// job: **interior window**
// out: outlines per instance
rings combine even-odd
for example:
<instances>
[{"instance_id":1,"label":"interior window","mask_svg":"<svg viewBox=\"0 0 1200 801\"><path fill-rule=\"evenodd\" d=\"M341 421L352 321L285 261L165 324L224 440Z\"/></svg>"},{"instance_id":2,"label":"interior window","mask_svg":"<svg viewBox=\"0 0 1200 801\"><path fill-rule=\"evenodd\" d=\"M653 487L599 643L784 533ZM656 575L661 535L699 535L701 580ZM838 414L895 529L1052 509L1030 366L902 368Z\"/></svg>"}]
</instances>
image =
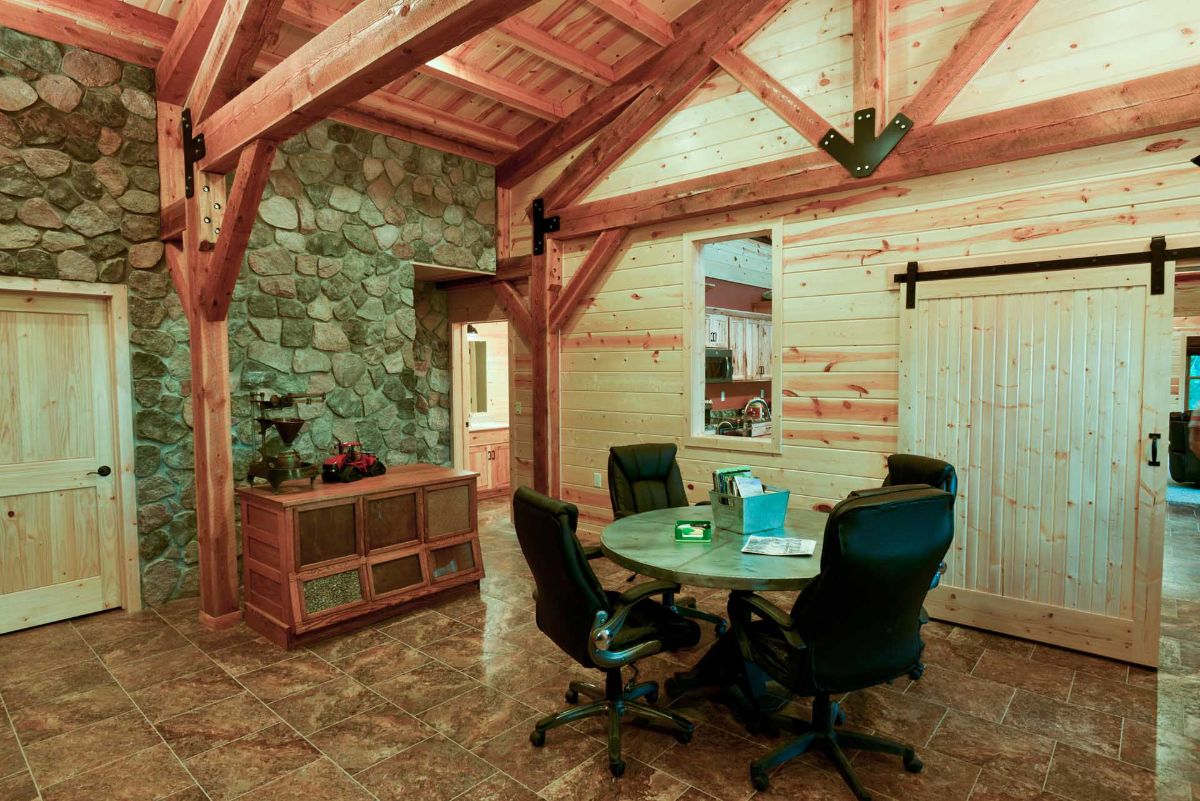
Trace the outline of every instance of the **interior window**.
<instances>
[{"instance_id":1,"label":"interior window","mask_svg":"<svg viewBox=\"0 0 1200 801\"><path fill-rule=\"evenodd\" d=\"M750 442L776 441L775 405L780 374L775 344L775 252L770 232L751 236L698 243L695 278L703 281L702 319L694 321L701 333L705 351L698 365L703 368L693 379L694 414L693 435Z\"/></svg>"}]
</instances>

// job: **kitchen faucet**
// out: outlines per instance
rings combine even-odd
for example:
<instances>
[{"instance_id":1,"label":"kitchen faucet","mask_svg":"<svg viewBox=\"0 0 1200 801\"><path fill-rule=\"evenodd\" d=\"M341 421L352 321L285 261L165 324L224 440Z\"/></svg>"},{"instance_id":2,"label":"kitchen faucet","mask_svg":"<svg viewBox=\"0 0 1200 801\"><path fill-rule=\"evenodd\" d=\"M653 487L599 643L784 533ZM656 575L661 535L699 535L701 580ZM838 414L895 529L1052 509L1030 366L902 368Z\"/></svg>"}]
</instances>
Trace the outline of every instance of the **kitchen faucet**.
<instances>
[{"instance_id":1,"label":"kitchen faucet","mask_svg":"<svg viewBox=\"0 0 1200 801\"><path fill-rule=\"evenodd\" d=\"M748 418L748 412L752 405L761 403L764 415L761 419L766 421L771 419L771 411L769 406L763 398L758 397L754 397L747 402L742 411L743 418Z\"/></svg>"}]
</instances>

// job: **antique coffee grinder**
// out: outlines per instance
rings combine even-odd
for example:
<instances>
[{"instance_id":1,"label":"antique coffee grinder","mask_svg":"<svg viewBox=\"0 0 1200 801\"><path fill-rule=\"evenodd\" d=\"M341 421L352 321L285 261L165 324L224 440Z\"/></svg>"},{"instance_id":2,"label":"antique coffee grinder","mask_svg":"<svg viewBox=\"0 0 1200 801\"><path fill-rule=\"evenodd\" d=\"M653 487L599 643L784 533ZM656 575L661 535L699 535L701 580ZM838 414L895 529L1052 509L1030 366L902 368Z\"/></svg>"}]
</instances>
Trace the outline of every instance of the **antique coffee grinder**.
<instances>
[{"instance_id":1,"label":"antique coffee grinder","mask_svg":"<svg viewBox=\"0 0 1200 801\"><path fill-rule=\"evenodd\" d=\"M247 479L252 485L255 478L262 478L270 484L274 492L278 492L283 481L308 478L311 484L321 472L321 465L304 461L291 446L302 429L305 421L296 414L295 409L299 403L313 403L323 399L323 393L291 393L281 396L258 391L251 399L258 410L257 421L260 428L261 439L259 459L250 465ZM272 457L267 450L268 433L271 429L275 430L284 449Z\"/></svg>"}]
</instances>

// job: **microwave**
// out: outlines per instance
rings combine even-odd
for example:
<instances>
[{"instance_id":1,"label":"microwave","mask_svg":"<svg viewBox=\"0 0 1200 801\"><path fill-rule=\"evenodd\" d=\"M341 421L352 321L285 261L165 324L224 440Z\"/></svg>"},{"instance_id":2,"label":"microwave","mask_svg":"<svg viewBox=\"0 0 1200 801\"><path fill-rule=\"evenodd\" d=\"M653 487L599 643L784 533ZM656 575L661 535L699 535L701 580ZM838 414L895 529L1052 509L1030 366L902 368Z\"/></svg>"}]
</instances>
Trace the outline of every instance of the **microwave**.
<instances>
[{"instance_id":1,"label":"microwave","mask_svg":"<svg viewBox=\"0 0 1200 801\"><path fill-rule=\"evenodd\" d=\"M731 349L725 348L707 348L705 352L705 367L706 383L718 383L729 382L733 380L733 353Z\"/></svg>"}]
</instances>

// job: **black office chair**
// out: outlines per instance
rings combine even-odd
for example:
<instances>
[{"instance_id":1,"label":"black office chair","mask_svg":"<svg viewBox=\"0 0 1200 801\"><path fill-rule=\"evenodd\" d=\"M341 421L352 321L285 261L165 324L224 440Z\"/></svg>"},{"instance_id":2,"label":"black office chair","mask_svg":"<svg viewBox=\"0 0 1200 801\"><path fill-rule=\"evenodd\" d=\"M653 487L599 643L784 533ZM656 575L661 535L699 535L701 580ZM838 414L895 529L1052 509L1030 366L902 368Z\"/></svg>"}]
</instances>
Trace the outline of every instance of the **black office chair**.
<instances>
[{"instance_id":1,"label":"black office chair","mask_svg":"<svg viewBox=\"0 0 1200 801\"><path fill-rule=\"evenodd\" d=\"M643 443L632 445L611 447L608 462L608 478L610 499L615 519L665 508L684 507L689 505L679 467L676 459L677 447L670 443ZM663 600L672 610L681 615L714 623L718 636L726 632L727 624L724 619L695 608L695 600L687 597L676 598L669 594ZM631 581L637 576L629 576Z\"/></svg>"},{"instance_id":2,"label":"black office chair","mask_svg":"<svg viewBox=\"0 0 1200 801\"><path fill-rule=\"evenodd\" d=\"M900 755L907 770L918 773L923 766L911 746L891 740L836 728L841 713L831 696L888 682L909 672L920 658L919 613L937 566L949 548L954 532L953 495L927 486L897 486L870 496L845 499L830 514L825 528L820 574L800 593L790 615L759 596L748 593L732 593L728 607L741 656L794 693L813 697L811 722L773 715L777 724L801 736L751 765L751 778L755 789L766 790L771 770L816 747L826 752L860 801L869 799L842 749L849 748Z\"/></svg>"},{"instance_id":3,"label":"black office chair","mask_svg":"<svg viewBox=\"0 0 1200 801\"><path fill-rule=\"evenodd\" d=\"M881 487L888 487L900 485L927 485L947 492L953 496L957 494L957 476L954 466L939 459L909 454L894 454L887 457L888 471ZM941 561L931 583L930 589L936 588L947 568L946 561ZM923 662L919 662L910 673L911 679L918 680L923 676L925 666ZM921 626L926 625L929 621L929 615L923 606L921 612ZM862 496L864 492L860 491L850 496ZM923 652L925 645L923 639L921 645Z\"/></svg>"},{"instance_id":4,"label":"black office chair","mask_svg":"<svg viewBox=\"0 0 1200 801\"><path fill-rule=\"evenodd\" d=\"M620 745L620 721L628 715L635 724L667 731L684 743L691 741L694 725L672 712L640 702L644 698L652 704L658 700L658 685L653 682L622 685L621 668L662 651L694 646L700 639L700 627L650 598L679 590L678 584L660 581L639 584L620 594L603 590L590 566L575 535L578 512L576 506L547 497L522 486L514 495L514 523L520 545L536 583L536 620L538 628L579 664L605 672L605 688L589 683L572 681L566 694L567 703L576 704L582 694L593 701L539 720L529 738L535 747L544 746L547 730L596 715L607 715L609 768L614 776L621 776L625 768Z\"/></svg>"}]
</instances>

